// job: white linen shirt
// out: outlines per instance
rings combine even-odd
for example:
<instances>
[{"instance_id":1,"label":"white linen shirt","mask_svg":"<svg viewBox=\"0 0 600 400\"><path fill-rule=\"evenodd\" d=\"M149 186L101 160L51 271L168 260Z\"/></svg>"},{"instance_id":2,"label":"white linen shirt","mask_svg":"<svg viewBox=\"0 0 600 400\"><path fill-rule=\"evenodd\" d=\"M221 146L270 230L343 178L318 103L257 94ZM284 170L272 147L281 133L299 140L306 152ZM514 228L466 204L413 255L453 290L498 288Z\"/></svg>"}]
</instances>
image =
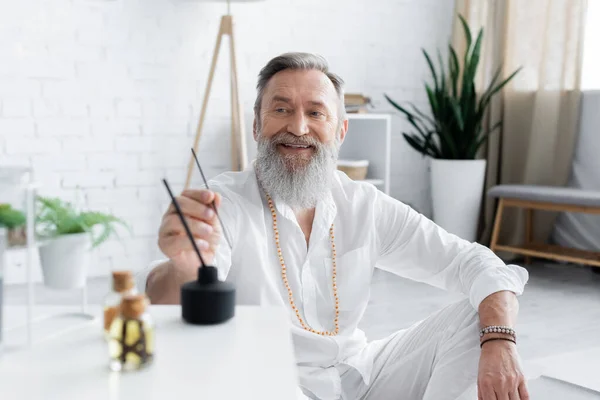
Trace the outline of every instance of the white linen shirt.
<instances>
[{"instance_id":1,"label":"white linen shirt","mask_svg":"<svg viewBox=\"0 0 600 400\"><path fill-rule=\"evenodd\" d=\"M337 283L340 313L339 318L340 330L338 336L328 337L308 332L302 328L288 301L288 294L281 277L281 268L275 244L272 218L264 193L258 184L254 170L251 164L245 171L223 173L209 183L211 189L221 194L223 199L219 212L225 229L232 241L233 249L222 239L215 257L215 264L219 269L220 277L236 284L237 304L260 304L279 305L289 310L292 334L301 385L322 399L339 399L341 388L340 377L335 365L342 362L356 369L369 385L374 354L368 352L366 335L357 328L369 300L371 279L375 267L418 281L467 296L475 310L486 296L506 289L521 295L528 278L527 270L514 265L506 265L489 249L478 244L468 242L448 233L403 203L388 196L370 184L351 180L343 172L335 171L331 193L317 204L308 246L292 208L275 200L280 243L295 303L305 323L316 330L334 331L334 299L332 285L332 252L329 231L333 222L337 257Z\"/></svg>"}]
</instances>

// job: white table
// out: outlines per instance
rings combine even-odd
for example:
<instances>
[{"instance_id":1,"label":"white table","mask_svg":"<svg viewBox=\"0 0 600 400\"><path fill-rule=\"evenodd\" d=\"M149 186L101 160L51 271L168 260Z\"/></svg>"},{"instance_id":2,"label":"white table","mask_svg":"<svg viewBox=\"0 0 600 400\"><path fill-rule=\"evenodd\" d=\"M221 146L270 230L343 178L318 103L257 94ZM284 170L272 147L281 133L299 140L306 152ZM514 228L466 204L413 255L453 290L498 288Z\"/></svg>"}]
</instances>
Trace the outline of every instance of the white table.
<instances>
[{"instance_id":1,"label":"white table","mask_svg":"<svg viewBox=\"0 0 600 400\"><path fill-rule=\"evenodd\" d=\"M280 400L296 398L297 377L288 319L283 310L275 308L236 307L236 316L225 324L210 326L194 326L182 322L179 306L150 306L150 312L156 322L156 350L153 364L143 371L117 373L109 371L107 346L103 339L101 321L96 319L78 329L28 349L8 351L0 355L0 399L87 399L131 400L136 399L273 399Z\"/></svg>"}]
</instances>

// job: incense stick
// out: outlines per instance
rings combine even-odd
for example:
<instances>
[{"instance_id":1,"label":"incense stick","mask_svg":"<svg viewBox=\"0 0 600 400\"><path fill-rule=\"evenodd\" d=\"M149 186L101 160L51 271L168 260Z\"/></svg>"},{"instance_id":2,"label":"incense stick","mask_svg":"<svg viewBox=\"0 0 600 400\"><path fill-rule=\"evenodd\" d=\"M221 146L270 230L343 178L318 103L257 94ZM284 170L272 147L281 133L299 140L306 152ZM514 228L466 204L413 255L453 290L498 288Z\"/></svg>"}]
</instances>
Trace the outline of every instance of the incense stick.
<instances>
[{"instance_id":1,"label":"incense stick","mask_svg":"<svg viewBox=\"0 0 600 400\"><path fill-rule=\"evenodd\" d=\"M172 202L181 221L187 234L187 235L191 242L195 251L197 254L203 267L206 267L205 263L197 246L193 236L179 205L170 188L166 179L163 179L163 182L172 200Z\"/></svg>"},{"instance_id":2,"label":"incense stick","mask_svg":"<svg viewBox=\"0 0 600 400\"><path fill-rule=\"evenodd\" d=\"M232 245L230 240L227 234L220 216L215 205L215 201L213 200L212 204L211 202L212 207L216 214L222 229L223 234L230 248L231 249L232 249ZM193 148L191 148L192 153L201 175L205 185L208 190L210 190L209 186L202 169L196 154Z\"/></svg>"}]
</instances>

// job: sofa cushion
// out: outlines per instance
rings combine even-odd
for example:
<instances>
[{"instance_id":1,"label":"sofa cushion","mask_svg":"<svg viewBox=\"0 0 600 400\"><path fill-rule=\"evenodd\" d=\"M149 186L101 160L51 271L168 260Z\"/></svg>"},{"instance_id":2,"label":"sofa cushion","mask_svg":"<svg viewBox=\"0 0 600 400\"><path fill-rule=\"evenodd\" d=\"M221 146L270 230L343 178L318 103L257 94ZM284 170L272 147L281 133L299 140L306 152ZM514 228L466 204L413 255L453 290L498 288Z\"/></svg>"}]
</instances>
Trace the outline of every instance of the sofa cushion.
<instances>
[{"instance_id":1,"label":"sofa cushion","mask_svg":"<svg viewBox=\"0 0 600 400\"><path fill-rule=\"evenodd\" d=\"M498 198L504 198L561 204L584 206L600 207L600 191L593 191L574 188L531 185L499 185L490 189L487 194L491 197Z\"/></svg>"}]
</instances>

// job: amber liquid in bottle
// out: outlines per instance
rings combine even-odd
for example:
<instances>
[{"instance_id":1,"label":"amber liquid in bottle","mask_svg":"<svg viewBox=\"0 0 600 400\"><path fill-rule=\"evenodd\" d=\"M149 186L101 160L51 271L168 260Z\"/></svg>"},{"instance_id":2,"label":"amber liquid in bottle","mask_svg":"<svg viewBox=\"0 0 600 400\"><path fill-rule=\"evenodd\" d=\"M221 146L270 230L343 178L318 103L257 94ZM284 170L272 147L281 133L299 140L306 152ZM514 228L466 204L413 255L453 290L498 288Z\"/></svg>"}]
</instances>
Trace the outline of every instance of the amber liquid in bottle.
<instances>
[{"instance_id":1,"label":"amber liquid in bottle","mask_svg":"<svg viewBox=\"0 0 600 400\"><path fill-rule=\"evenodd\" d=\"M120 308L120 315L114 319L109 330L109 339L108 343L109 355L109 366L112 371L128 371L142 369L148 365L153 361L154 353L154 324L150 315L146 312L147 298L143 295L126 295L123 298Z\"/></svg>"}]
</instances>

